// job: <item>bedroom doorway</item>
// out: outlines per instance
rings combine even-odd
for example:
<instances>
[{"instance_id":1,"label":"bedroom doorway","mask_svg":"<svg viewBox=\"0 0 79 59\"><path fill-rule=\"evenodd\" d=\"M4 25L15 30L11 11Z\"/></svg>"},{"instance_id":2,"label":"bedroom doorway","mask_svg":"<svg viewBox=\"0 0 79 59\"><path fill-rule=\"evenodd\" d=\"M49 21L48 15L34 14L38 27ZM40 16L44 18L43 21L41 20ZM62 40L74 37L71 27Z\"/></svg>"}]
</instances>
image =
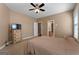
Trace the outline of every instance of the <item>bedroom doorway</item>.
<instances>
[{"instance_id":1,"label":"bedroom doorway","mask_svg":"<svg viewBox=\"0 0 79 59\"><path fill-rule=\"evenodd\" d=\"M41 23L38 23L38 36L41 36Z\"/></svg>"},{"instance_id":2,"label":"bedroom doorway","mask_svg":"<svg viewBox=\"0 0 79 59\"><path fill-rule=\"evenodd\" d=\"M48 27L47 28L47 32L48 36L54 36L55 33L54 28L54 20L49 20L47 25Z\"/></svg>"}]
</instances>

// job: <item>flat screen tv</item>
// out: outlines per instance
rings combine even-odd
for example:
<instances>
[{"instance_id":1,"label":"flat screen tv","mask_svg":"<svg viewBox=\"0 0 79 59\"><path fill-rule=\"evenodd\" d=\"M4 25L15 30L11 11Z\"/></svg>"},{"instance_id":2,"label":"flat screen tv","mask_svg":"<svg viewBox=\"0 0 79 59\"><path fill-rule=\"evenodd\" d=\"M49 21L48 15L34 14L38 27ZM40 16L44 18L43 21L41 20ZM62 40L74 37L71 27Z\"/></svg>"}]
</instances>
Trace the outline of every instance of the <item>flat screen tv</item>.
<instances>
[{"instance_id":1,"label":"flat screen tv","mask_svg":"<svg viewBox=\"0 0 79 59\"><path fill-rule=\"evenodd\" d=\"M11 29L14 30L21 29L21 24L11 24Z\"/></svg>"}]
</instances>

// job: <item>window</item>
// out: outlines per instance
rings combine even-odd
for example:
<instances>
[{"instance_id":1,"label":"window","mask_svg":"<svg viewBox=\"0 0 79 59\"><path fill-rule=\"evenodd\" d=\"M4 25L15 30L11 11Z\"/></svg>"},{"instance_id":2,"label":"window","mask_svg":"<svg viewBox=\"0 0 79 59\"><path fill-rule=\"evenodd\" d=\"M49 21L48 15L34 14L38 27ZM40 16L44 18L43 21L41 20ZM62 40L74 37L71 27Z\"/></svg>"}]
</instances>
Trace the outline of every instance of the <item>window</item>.
<instances>
[{"instance_id":1,"label":"window","mask_svg":"<svg viewBox=\"0 0 79 59\"><path fill-rule=\"evenodd\" d=\"M74 17L74 36L77 40L78 38L78 15L77 13Z\"/></svg>"}]
</instances>

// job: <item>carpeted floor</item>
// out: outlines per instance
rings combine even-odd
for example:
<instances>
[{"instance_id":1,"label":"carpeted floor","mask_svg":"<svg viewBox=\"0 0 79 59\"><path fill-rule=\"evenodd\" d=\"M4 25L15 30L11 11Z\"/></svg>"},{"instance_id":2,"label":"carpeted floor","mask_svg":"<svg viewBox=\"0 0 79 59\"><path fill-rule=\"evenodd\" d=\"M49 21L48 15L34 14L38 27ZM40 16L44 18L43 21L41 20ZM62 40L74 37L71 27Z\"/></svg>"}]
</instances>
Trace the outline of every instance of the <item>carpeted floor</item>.
<instances>
[{"instance_id":1,"label":"carpeted floor","mask_svg":"<svg viewBox=\"0 0 79 59\"><path fill-rule=\"evenodd\" d=\"M37 55L38 54L42 54L45 55L43 54L50 55L48 54L61 55L70 55L79 54L79 45L75 40L75 39L68 37L70 38L56 38L43 36L43 37L34 38L33 40L30 40L30 42L33 48L35 49Z\"/></svg>"},{"instance_id":2,"label":"carpeted floor","mask_svg":"<svg viewBox=\"0 0 79 59\"><path fill-rule=\"evenodd\" d=\"M32 52L32 54L42 55L46 54L44 55L51 55L49 54L56 55L66 55L70 54L68 55L74 54L72 55L79 54L79 44L72 38L56 38L44 36L40 37L33 38L29 40L25 40L16 44L14 44L7 46L1 50L0 51L2 52L6 52L7 54L14 55L23 55L28 53L28 50ZM28 44L26 43L29 42Z\"/></svg>"}]
</instances>

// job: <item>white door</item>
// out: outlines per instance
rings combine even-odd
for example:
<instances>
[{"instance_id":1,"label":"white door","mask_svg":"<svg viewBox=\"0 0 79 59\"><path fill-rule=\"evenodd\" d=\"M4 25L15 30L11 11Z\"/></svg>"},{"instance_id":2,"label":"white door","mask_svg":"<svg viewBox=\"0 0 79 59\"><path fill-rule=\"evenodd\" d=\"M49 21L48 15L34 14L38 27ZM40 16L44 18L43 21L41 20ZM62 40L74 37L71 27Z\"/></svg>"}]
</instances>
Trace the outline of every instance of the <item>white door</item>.
<instances>
[{"instance_id":1,"label":"white door","mask_svg":"<svg viewBox=\"0 0 79 59\"><path fill-rule=\"evenodd\" d=\"M38 23L36 22L34 22L34 36L38 36Z\"/></svg>"}]
</instances>

